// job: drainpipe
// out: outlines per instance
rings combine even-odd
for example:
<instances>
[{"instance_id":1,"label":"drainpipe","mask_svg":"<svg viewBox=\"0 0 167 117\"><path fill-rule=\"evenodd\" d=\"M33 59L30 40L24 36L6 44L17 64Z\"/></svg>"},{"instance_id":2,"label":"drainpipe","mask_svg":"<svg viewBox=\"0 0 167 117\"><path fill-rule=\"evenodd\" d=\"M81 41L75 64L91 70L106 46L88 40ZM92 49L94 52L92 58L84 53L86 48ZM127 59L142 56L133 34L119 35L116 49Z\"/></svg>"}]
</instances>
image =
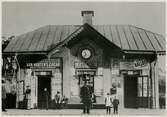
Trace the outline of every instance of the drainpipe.
<instances>
[{"instance_id":1,"label":"drainpipe","mask_svg":"<svg viewBox=\"0 0 167 117\"><path fill-rule=\"evenodd\" d=\"M16 79L16 83L17 81L16 85L17 89L16 98L16 108L18 108L18 77L20 79L20 73L21 75L20 71L20 67L17 57L17 52L15 55L15 59L18 66L18 76Z\"/></svg>"},{"instance_id":2,"label":"drainpipe","mask_svg":"<svg viewBox=\"0 0 167 117\"><path fill-rule=\"evenodd\" d=\"M158 75L157 64L157 52L156 54L156 58L154 64L154 92L155 98L154 96L155 107L156 109L159 108L159 88L158 90L159 86L159 83L158 80L159 82L158 77L157 73Z\"/></svg>"}]
</instances>

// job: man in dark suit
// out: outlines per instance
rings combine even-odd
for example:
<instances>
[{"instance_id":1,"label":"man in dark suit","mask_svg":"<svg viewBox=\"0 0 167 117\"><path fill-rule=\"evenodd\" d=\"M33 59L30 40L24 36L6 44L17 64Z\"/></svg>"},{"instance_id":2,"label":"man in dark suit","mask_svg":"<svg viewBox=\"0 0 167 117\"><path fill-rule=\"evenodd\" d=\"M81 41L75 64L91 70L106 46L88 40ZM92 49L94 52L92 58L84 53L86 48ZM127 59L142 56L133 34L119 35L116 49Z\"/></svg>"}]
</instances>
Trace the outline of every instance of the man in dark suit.
<instances>
[{"instance_id":1,"label":"man in dark suit","mask_svg":"<svg viewBox=\"0 0 167 117\"><path fill-rule=\"evenodd\" d=\"M6 93L5 82L6 81L2 80L2 111L5 112L6 112L6 108L5 110L6 106Z\"/></svg>"},{"instance_id":2,"label":"man in dark suit","mask_svg":"<svg viewBox=\"0 0 167 117\"><path fill-rule=\"evenodd\" d=\"M86 80L83 86L84 87L81 87L80 95L82 103L83 103L83 112L85 115L85 113L89 114L90 113L91 101L91 91L88 85L87 84Z\"/></svg>"},{"instance_id":3,"label":"man in dark suit","mask_svg":"<svg viewBox=\"0 0 167 117\"><path fill-rule=\"evenodd\" d=\"M119 101L115 95L113 102L113 106L114 112L112 113L117 114L118 114L118 109Z\"/></svg>"}]
</instances>

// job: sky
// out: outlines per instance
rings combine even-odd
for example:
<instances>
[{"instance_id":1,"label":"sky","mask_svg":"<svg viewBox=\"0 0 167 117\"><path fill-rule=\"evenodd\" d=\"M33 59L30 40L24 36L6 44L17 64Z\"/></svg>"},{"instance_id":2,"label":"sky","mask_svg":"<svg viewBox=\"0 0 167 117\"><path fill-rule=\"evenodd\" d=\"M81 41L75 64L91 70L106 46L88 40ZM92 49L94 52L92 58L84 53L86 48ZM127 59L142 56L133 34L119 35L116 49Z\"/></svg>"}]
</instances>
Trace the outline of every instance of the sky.
<instances>
[{"instance_id":1,"label":"sky","mask_svg":"<svg viewBox=\"0 0 167 117\"><path fill-rule=\"evenodd\" d=\"M165 37L165 3L161 2L148 2L150 3L144 2L135 2L131 3L127 2L3 2L2 5L2 36L6 36L7 37L13 35L17 36L27 32L32 31L40 27L47 25L82 25L82 21L81 12L83 10L93 10L94 12L93 23L94 25L99 24L126 24L135 25L135 26L149 30L155 33L161 34Z\"/></svg>"}]
</instances>

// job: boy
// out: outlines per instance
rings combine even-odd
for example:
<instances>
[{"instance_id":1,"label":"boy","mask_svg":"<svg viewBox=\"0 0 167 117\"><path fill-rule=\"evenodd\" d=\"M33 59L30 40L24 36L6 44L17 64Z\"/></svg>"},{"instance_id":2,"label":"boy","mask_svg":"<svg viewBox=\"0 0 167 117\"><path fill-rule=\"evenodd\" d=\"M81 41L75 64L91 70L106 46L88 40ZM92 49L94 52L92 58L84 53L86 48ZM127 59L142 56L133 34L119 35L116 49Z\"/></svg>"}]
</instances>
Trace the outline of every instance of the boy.
<instances>
[{"instance_id":1,"label":"boy","mask_svg":"<svg viewBox=\"0 0 167 117\"><path fill-rule=\"evenodd\" d=\"M113 102L114 114L118 114L118 109L119 101L116 97L115 95Z\"/></svg>"}]
</instances>

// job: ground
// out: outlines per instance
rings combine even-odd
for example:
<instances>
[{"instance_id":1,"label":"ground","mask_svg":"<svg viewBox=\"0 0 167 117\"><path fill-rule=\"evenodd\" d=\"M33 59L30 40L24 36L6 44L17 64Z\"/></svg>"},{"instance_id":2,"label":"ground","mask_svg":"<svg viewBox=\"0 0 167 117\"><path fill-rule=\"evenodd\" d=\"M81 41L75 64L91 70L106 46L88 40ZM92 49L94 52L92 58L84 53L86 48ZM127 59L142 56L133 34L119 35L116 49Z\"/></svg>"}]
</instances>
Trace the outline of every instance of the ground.
<instances>
[{"instance_id":1,"label":"ground","mask_svg":"<svg viewBox=\"0 0 167 117\"><path fill-rule=\"evenodd\" d=\"M2 112L2 115L83 115L82 110L80 109L67 109L55 110L51 109L47 110L34 109L30 110L16 109L7 109L7 112ZM167 111L164 109L119 109L119 114L117 115L149 115L160 116L158 115L162 116L165 116ZM90 115L104 115L106 114L106 110L104 109L92 109L90 113Z\"/></svg>"}]
</instances>

